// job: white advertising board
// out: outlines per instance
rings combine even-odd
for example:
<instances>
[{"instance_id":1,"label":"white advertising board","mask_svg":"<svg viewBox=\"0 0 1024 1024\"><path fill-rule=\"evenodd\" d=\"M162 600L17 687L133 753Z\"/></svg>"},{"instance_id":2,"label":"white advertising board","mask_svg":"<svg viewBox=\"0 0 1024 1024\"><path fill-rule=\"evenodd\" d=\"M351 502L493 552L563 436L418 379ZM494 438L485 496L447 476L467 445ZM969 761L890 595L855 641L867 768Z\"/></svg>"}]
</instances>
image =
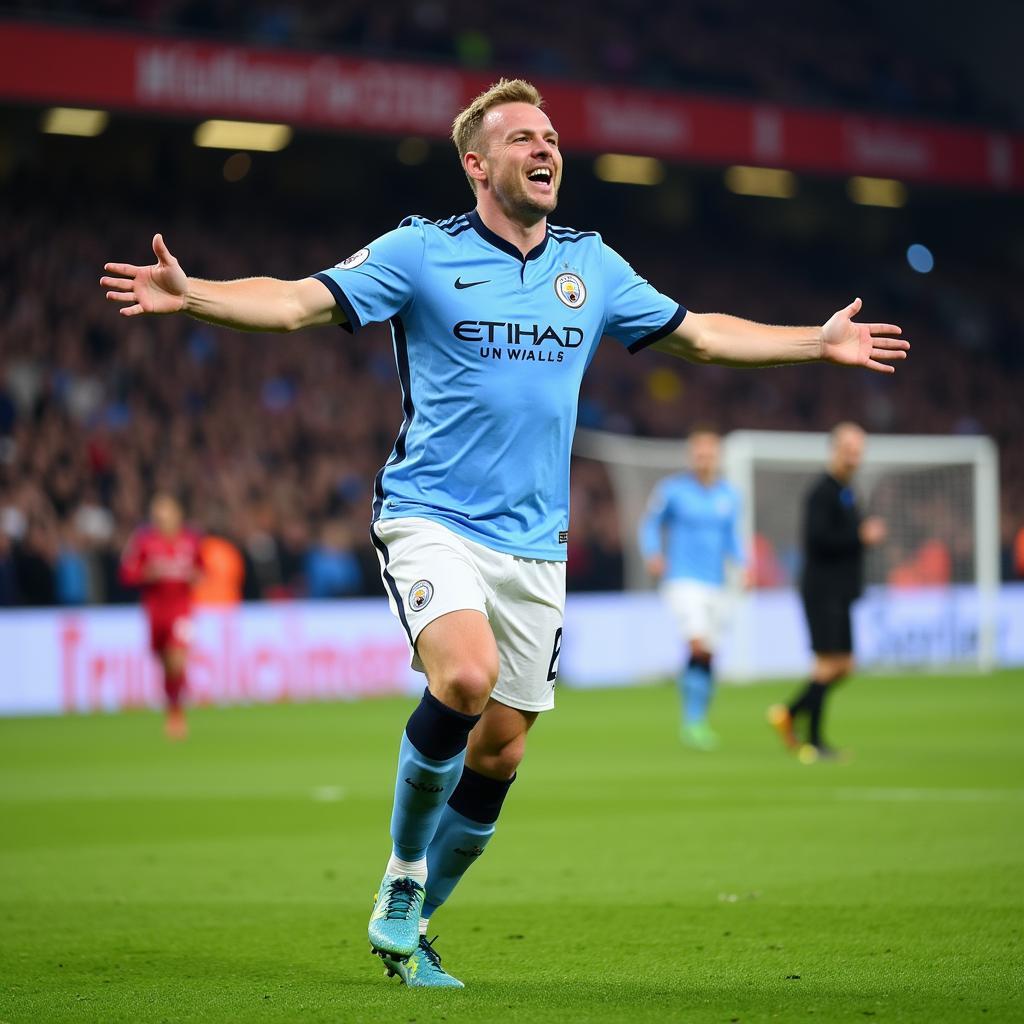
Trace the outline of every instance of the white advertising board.
<instances>
[{"instance_id":1,"label":"white advertising board","mask_svg":"<svg viewBox=\"0 0 1024 1024\"><path fill-rule=\"evenodd\" d=\"M251 604L232 611L204 611L196 616L195 642L188 670L192 701L219 704L309 700L344 700L389 694L418 692L425 680L410 668L405 636L383 600ZM141 611L136 608L91 608L72 611L18 610L0 612L0 715L56 714L160 705L161 687ZM629 685L676 673L683 649L670 615L654 593L572 595L568 601L560 664L560 681L576 687ZM855 608L857 658L862 667L937 668L952 664L971 665L978 640L978 598L971 587L915 591L872 590ZM798 597L788 590L750 593L738 601L717 660L725 678L774 678L804 675L809 663L806 632ZM1024 666L1024 584L1004 586L997 595L997 664Z\"/></svg>"}]
</instances>

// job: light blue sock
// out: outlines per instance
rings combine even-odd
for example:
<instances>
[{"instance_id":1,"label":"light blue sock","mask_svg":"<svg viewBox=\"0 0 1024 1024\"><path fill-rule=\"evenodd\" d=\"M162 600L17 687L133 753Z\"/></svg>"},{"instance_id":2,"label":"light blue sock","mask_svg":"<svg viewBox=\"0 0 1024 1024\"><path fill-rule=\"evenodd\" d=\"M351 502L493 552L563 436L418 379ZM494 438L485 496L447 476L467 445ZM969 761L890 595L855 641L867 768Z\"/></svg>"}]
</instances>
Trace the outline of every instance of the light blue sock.
<instances>
[{"instance_id":1,"label":"light blue sock","mask_svg":"<svg viewBox=\"0 0 1024 1024\"><path fill-rule=\"evenodd\" d=\"M691 661L681 675L681 686L685 711L685 721L687 725L701 724L706 721L713 690L713 679L708 666Z\"/></svg>"},{"instance_id":2,"label":"light blue sock","mask_svg":"<svg viewBox=\"0 0 1024 1024\"><path fill-rule=\"evenodd\" d=\"M439 825L427 853L428 874L427 891L422 916L428 918L447 900L467 869L479 858L496 828L496 823L481 823L470 819L456 811L449 805L443 811Z\"/></svg>"},{"instance_id":3,"label":"light blue sock","mask_svg":"<svg viewBox=\"0 0 1024 1024\"><path fill-rule=\"evenodd\" d=\"M465 757L465 749L445 760L434 760L423 755L410 740L407 734L403 733L400 749L391 827L391 834L395 856L407 861L415 861L424 857L437 829L444 809L462 774Z\"/></svg>"}]
</instances>

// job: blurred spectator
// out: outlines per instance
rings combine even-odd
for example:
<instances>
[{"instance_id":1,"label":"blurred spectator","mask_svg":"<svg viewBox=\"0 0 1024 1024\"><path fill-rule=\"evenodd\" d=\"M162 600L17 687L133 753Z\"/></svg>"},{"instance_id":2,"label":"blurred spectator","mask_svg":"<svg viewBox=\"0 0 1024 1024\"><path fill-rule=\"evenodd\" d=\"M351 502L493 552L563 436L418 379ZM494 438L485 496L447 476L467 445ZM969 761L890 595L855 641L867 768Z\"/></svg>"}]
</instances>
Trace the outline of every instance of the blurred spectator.
<instances>
[{"instance_id":1,"label":"blurred spectator","mask_svg":"<svg viewBox=\"0 0 1024 1024\"><path fill-rule=\"evenodd\" d=\"M308 595L313 598L341 597L358 593L363 585L361 568L352 547L351 538L345 524L337 520L330 520L322 526L319 543L310 548L306 556L305 565L306 582Z\"/></svg>"},{"instance_id":2,"label":"blurred spectator","mask_svg":"<svg viewBox=\"0 0 1024 1024\"><path fill-rule=\"evenodd\" d=\"M751 555L752 585L756 588L776 588L785 584L791 577L787 575L781 564L771 541L761 533L755 533L753 540L753 549Z\"/></svg>"},{"instance_id":3,"label":"blurred spectator","mask_svg":"<svg viewBox=\"0 0 1024 1024\"><path fill-rule=\"evenodd\" d=\"M61 531L62 535L54 567L54 581L56 600L60 605L84 605L89 599L89 570L86 558L81 547L80 537L72 522L66 522Z\"/></svg>"},{"instance_id":4,"label":"blurred spectator","mask_svg":"<svg viewBox=\"0 0 1024 1024\"><path fill-rule=\"evenodd\" d=\"M0 530L0 607L9 607L18 602L17 577L17 571L12 542L6 533Z\"/></svg>"},{"instance_id":5,"label":"blurred spectator","mask_svg":"<svg viewBox=\"0 0 1024 1024\"><path fill-rule=\"evenodd\" d=\"M947 585L952 579L952 569L950 552L944 543L936 538L931 538L926 541L908 558L893 568L888 575L888 582L891 586L905 588Z\"/></svg>"},{"instance_id":6,"label":"blurred spectator","mask_svg":"<svg viewBox=\"0 0 1024 1024\"><path fill-rule=\"evenodd\" d=\"M55 569L58 551L54 528L37 521L29 525L24 541L16 548L15 561L16 580L21 603L39 606L50 606L56 603L57 597Z\"/></svg>"},{"instance_id":7,"label":"blurred spectator","mask_svg":"<svg viewBox=\"0 0 1024 1024\"><path fill-rule=\"evenodd\" d=\"M237 547L227 538L213 534L205 534L200 543L200 557L204 571L193 589L193 598L196 605L232 606L241 602L245 577L245 567L243 558Z\"/></svg>"}]
</instances>

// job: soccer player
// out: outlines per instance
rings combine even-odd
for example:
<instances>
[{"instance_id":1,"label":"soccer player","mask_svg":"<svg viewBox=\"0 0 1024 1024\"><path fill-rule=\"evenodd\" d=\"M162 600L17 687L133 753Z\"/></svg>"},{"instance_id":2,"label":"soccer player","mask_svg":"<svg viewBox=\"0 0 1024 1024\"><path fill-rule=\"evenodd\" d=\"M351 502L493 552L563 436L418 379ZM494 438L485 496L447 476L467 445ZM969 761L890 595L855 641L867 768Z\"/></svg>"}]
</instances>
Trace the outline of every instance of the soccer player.
<instances>
[{"instance_id":1,"label":"soccer player","mask_svg":"<svg viewBox=\"0 0 1024 1024\"><path fill-rule=\"evenodd\" d=\"M661 593L676 620L688 650L688 659L679 676L678 684L683 709L682 740L697 750L710 751L718 747L718 737L707 721L713 690L712 659L726 614L725 568L727 561L745 569L745 560L738 532L740 504L736 490L719 476L720 436L712 428L694 428L687 442L690 471L662 479L654 489L639 529L639 546L649 572L661 585Z\"/></svg>"},{"instance_id":2,"label":"soccer player","mask_svg":"<svg viewBox=\"0 0 1024 1024\"><path fill-rule=\"evenodd\" d=\"M122 557L120 576L124 585L141 588L143 605L149 622L151 647L161 666L166 700L165 733L171 740L185 740L188 731L183 704L186 688L186 666L192 631L191 616L193 586L201 574L200 536L183 525L183 511L178 501L171 495L160 492L151 500L150 524L137 530L130 539Z\"/></svg>"},{"instance_id":3,"label":"soccer player","mask_svg":"<svg viewBox=\"0 0 1024 1024\"><path fill-rule=\"evenodd\" d=\"M769 709L769 719L789 749L797 749L801 760L808 764L821 759L834 759L838 753L825 742L823 728L825 704L829 692L853 670L851 606L862 590L863 549L884 542L887 524L877 516L861 519L851 483L862 461L866 434L858 425L844 421L832 429L828 468L806 495L803 528L804 565L801 582L801 594L814 654L812 677L789 705L776 705ZM796 734L795 722L804 715L807 720L806 742L802 744Z\"/></svg>"},{"instance_id":4,"label":"soccer player","mask_svg":"<svg viewBox=\"0 0 1024 1024\"><path fill-rule=\"evenodd\" d=\"M331 268L295 281L261 278L216 283L187 277L159 234L152 240L157 263L144 267L111 262L101 282L126 317L182 311L207 322L248 330L287 331L319 324L339 324L355 336L368 322L391 321L405 417L391 456L375 480L371 531L391 605L408 638L413 664L426 673L427 688L401 733L391 825L392 849L372 912L368 939L387 965L411 985L462 985L444 971L426 934L427 919L446 901L468 867L484 852L525 750L527 734L540 713L552 708L562 634L570 449L582 376L604 333L634 352L650 347L696 362L759 365L822 361L889 372L909 347L895 325L854 323L858 299L816 327L770 327L726 315L693 313L657 291L595 233L550 225L564 168L556 132L530 83L503 80L479 96L454 119L453 138L477 204L471 212L435 221L414 215Z\"/></svg>"}]
</instances>

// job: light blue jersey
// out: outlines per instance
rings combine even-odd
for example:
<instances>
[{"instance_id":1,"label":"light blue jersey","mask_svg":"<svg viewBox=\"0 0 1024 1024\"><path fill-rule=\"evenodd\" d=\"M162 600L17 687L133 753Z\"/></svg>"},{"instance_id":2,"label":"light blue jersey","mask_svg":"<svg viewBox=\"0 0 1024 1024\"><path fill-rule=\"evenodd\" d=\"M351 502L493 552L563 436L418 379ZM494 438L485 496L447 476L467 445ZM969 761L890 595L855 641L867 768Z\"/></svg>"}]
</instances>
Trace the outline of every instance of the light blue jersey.
<instances>
[{"instance_id":1,"label":"light blue jersey","mask_svg":"<svg viewBox=\"0 0 1024 1024\"><path fill-rule=\"evenodd\" d=\"M718 586L724 584L726 559L742 565L744 558L739 532L740 501L732 485L719 479L706 488L691 472L666 477L655 486L639 530L639 546L645 559L664 554L666 566L664 578L669 580L688 579Z\"/></svg>"},{"instance_id":2,"label":"light blue jersey","mask_svg":"<svg viewBox=\"0 0 1024 1024\"><path fill-rule=\"evenodd\" d=\"M368 323L390 320L403 396L404 421L392 454L375 481L373 518L425 517L442 523L457 533L499 551L536 559L565 560L568 536L570 452L582 376L606 332L635 352L672 332L682 322L687 310L658 292L595 234L549 225L544 241L524 257L513 245L487 229L476 211L437 222L414 216L337 265L314 276L328 287L355 332Z\"/></svg>"}]
</instances>

